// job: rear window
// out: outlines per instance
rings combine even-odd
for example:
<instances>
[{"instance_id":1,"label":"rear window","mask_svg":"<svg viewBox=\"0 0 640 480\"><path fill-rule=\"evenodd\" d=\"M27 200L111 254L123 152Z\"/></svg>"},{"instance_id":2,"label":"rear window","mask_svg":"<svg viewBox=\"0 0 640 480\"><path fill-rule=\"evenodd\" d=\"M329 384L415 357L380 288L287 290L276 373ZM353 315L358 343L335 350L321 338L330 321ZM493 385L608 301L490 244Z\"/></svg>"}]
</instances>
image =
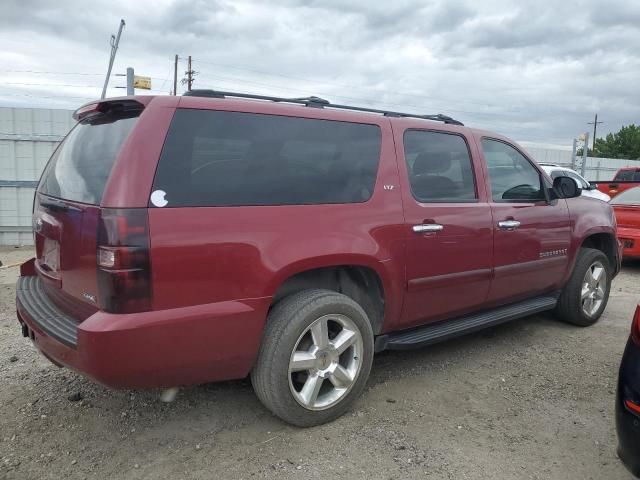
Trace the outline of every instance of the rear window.
<instances>
[{"instance_id":1,"label":"rear window","mask_svg":"<svg viewBox=\"0 0 640 480\"><path fill-rule=\"evenodd\" d=\"M379 127L373 125L248 113L182 109L176 111L163 149L154 181L153 191L163 190L167 207L204 206L279 205L365 202L371 197L375 183L380 154L381 134Z\"/></svg>"},{"instance_id":2,"label":"rear window","mask_svg":"<svg viewBox=\"0 0 640 480\"><path fill-rule=\"evenodd\" d=\"M39 184L39 191L44 194L68 200L97 205L101 200L105 186L115 160L122 145L136 123L139 112L135 112L125 117L101 116L90 121L78 123L67 136L51 158L44 171Z\"/></svg>"},{"instance_id":3,"label":"rear window","mask_svg":"<svg viewBox=\"0 0 640 480\"><path fill-rule=\"evenodd\" d=\"M640 181L640 170L626 169L628 170L622 170L617 173L614 180L621 181Z\"/></svg>"}]
</instances>

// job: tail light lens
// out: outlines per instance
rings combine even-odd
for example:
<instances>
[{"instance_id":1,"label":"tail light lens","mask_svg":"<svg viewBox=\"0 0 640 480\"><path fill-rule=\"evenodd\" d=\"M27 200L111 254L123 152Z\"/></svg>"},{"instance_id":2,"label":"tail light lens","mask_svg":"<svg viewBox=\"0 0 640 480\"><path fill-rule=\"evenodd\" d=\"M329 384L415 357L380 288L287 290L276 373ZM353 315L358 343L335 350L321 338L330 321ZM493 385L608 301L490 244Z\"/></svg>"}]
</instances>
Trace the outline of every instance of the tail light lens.
<instances>
[{"instance_id":1,"label":"tail light lens","mask_svg":"<svg viewBox=\"0 0 640 480\"><path fill-rule=\"evenodd\" d=\"M97 256L99 305L102 310L112 313L130 313L150 310L152 298L148 221L146 209L103 209L99 226Z\"/></svg>"},{"instance_id":2,"label":"tail light lens","mask_svg":"<svg viewBox=\"0 0 640 480\"><path fill-rule=\"evenodd\" d=\"M638 305L636 309L633 321L631 332L631 338L636 344L640 346L640 305Z\"/></svg>"}]
</instances>

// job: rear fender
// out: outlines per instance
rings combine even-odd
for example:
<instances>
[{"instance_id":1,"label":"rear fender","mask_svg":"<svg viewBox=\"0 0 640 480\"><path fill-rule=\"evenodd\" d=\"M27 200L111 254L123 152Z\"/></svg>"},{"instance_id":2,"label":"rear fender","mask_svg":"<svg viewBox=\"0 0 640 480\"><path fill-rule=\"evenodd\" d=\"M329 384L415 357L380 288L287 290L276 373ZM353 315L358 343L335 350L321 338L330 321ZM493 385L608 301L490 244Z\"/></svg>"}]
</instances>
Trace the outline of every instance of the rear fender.
<instances>
[{"instance_id":1,"label":"rear fender","mask_svg":"<svg viewBox=\"0 0 640 480\"><path fill-rule=\"evenodd\" d=\"M267 288L267 295L274 296L278 288L288 279L303 272L321 268L344 266L358 266L367 267L376 272L382 283L385 304L384 309L384 323L382 327L382 332L392 329L393 324L400 316L402 305L404 278L404 270L402 262L392 259L380 261L373 257L362 254L350 254L338 255L332 255L310 257L286 265L275 273Z\"/></svg>"}]
</instances>

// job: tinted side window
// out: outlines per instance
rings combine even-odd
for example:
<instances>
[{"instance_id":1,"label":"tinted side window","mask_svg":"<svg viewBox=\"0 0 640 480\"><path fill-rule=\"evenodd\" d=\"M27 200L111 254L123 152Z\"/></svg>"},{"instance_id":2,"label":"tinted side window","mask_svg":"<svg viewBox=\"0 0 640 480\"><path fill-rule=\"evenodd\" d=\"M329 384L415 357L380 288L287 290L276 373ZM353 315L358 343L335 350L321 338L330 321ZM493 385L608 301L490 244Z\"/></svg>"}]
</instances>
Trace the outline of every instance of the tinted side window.
<instances>
[{"instance_id":1,"label":"tinted side window","mask_svg":"<svg viewBox=\"0 0 640 480\"><path fill-rule=\"evenodd\" d=\"M508 201L534 201L543 200L544 196L541 186L541 179L539 173L528 160L513 147L503 142L489 139L482 139L482 146L489 173L493 201L499 202Z\"/></svg>"},{"instance_id":2,"label":"tinted side window","mask_svg":"<svg viewBox=\"0 0 640 480\"><path fill-rule=\"evenodd\" d=\"M476 192L472 164L468 148L464 139L458 135L431 131L409 130L404 133L404 145L405 155L412 193L415 199L421 202L439 202L450 201L455 202L476 201Z\"/></svg>"},{"instance_id":3,"label":"tinted side window","mask_svg":"<svg viewBox=\"0 0 640 480\"><path fill-rule=\"evenodd\" d=\"M372 196L380 156L381 134L378 126L343 122L245 113L186 109L176 111L160 158L153 189L166 191L167 207L311 204L364 202Z\"/></svg>"}]
</instances>

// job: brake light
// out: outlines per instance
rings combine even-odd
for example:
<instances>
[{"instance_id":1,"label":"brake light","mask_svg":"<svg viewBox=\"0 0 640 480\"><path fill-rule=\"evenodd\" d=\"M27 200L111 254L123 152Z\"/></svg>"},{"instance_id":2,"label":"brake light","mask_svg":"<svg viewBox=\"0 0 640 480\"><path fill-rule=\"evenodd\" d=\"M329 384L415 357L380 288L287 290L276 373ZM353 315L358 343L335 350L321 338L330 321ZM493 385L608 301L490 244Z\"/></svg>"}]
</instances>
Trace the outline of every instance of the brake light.
<instances>
[{"instance_id":1,"label":"brake light","mask_svg":"<svg viewBox=\"0 0 640 480\"><path fill-rule=\"evenodd\" d=\"M637 414L640 414L640 406L629 400L625 400L624 403L627 408L633 412Z\"/></svg>"},{"instance_id":2,"label":"brake light","mask_svg":"<svg viewBox=\"0 0 640 480\"><path fill-rule=\"evenodd\" d=\"M636 344L640 346L640 305L638 305L636 309L632 325L631 334L631 338Z\"/></svg>"},{"instance_id":3,"label":"brake light","mask_svg":"<svg viewBox=\"0 0 640 480\"><path fill-rule=\"evenodd\" d=\"M94 117L110 114L119 114L123 115L139 113L144 108L143 104L135 100L127 99L120 99L116 100L107 100L99 102L93 102L82 106L75 111L72 116L77 121L89 120Z\"/></svg>"},{"instance_id":4,"label":"brake light","mask_svg":"<svg viewBox=\"0 0 640 480\"><path fill-rule=\"evenodd\" d=\"M102 209L98 235L97 261L98 271L98 302L101 309L111 313L130 313L150 310L152 296L147 209Z\"/></svg>"},{"instance_id":5,"label":"brake light","mask_svg":"<svg viewBox=\"0 0 640 480\"><path fill-rule=\"evenodd\" d=\"M74 112L72 116L76 121L80 121L87 118L101 113L100 108L100 103L90 103L79 108Z\"/></svg>"}]
</instances>

